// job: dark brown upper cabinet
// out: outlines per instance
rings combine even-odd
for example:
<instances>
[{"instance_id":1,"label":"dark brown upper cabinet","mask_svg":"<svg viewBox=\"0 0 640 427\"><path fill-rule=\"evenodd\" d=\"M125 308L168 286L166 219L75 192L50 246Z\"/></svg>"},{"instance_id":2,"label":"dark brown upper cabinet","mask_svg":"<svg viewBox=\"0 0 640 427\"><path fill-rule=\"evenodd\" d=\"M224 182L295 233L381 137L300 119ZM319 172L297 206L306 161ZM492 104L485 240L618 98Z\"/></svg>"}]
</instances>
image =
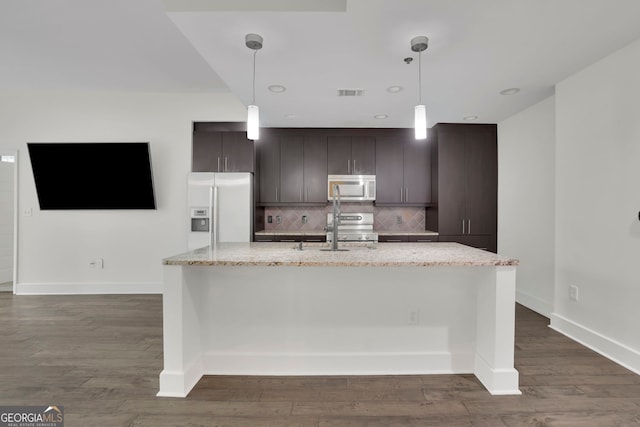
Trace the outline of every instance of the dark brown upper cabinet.
<instances>
[{"instance_id":1,"label":"dark brown upper cabinet","mask_svg":"<svg viewBox=\"0 0 640 427\"><path fill-rule=\"evenodd\" d=\"M255 172L255 165L254 146L253 141L247 139L245 131L222 131L200 130L196 129L193 133L192 154L192 172Z\"/></svg>"},{"instance_id":2,"label":"dark brown upper cabinet","mask_svg":"<svg viewBox=\"0 0 640 427\"><path fill-rule=\"evenodd\" d=\"M376 138L376 205L383 205L427 206L431 204L431 151L433 142L429 140L414 140L412 131L398 130L397 135L385 136Z\"/></svg>"},{"instance_id":3,"label":"dark brown upper cabinet","mask_svg":"<svg viewBox=\"0 0 640 427\"><path fill-rule=\"evenodd\" d=\"M434 180L437 184L437 209L427 213L427 228L438 231L441 237L440 241L454 241L488 249L495 252L497 239L497 126L492 124L439 124L434 127L436 131L437 145L436 149L437 155Z\"/></svg>"},{"instance_id":4,"label":"dark brown upper cabinet","mask_svg":"<svg viewBox=\"0 0 640 427\"><path fill-rule=\"evenodd\" d=\"M256 154L259 167L258 181L259 181L258 203L263 204L278 203L281 197L280 178L280 140L278 136L270 132L267 136L263 131L261 137L256 144Z\"/></svg>"},{"instance_id":5,"label":"dark brown upper cabinet","mask_svg":"<svg viewBox=\"0 0 640 427\"><path fill-rule=\"evenodd\" d=\"M372 175L376 174L376 156L375 137L365 135L361 136L328 136L328 174L339 174Z\"/></svg>"},{"instance_id":6,"label":"dark brown upper cabinet","mask_svg":"<svg viewBox=\"0 0 640 427\"><path fill-rule=\"evenodd\" d=\"M327 163L328 155L327 138L323 136L306 136L304 139L304 154L303 152L304 174L303 178L304 186L304 202L309 203L327 203Z\"/></svg>"},{"instance_id":7,"label":"dark brown upper cabinet","mask_svg":"<svg viewBox=\"0 0 640 427\"><path fill-rule=\"evenodd\" d=\"M327 201L327 144L326 137L314 135L297 135L285 132L281 133L275 131L259 141L257 150L260 174L260 180L259 205L270 205L289 204L294 205L317 204L325 205Z\"/></svg>"}]
</instances>

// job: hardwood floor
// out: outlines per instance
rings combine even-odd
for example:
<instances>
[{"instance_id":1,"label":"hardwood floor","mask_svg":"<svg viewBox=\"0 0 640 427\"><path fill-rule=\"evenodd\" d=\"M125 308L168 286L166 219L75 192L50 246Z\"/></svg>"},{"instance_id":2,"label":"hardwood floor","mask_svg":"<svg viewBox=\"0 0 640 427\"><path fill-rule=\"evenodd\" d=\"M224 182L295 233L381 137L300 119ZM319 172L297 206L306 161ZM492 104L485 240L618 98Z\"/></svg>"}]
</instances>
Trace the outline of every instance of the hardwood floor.
<instances>
[{"instance_id":1,"label":"hardwood floor","mask_svg":"<svg viewBox=\"0 0 640 427\"><path fill-rule=\"evenodd\" d=\"M522 396L491 396L472 375L337 377L204 377L186 399L157 398L158 375L162 368L162 296L153 295L53 296L17 296L3 292L0 301L0 405L64 405L66 426L342 426L640 426L640 377L548 328L548 319L520 306L516 309L516 367L520 372Z\"/></svg>"}]
</instances>

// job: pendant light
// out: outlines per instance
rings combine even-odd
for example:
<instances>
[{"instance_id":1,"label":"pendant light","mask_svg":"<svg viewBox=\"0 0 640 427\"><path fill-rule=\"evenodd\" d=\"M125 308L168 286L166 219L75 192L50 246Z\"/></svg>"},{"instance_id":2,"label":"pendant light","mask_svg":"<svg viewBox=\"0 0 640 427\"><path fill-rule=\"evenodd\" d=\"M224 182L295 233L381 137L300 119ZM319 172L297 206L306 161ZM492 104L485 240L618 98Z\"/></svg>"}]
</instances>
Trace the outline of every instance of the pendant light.
<instances>
[{"instance_id":1,"label":"pendant light","mask_svg":"<svg viewBox=\"0 0 640 427\"><path fill-rule=\"evenodd\" d=\"M426 106L422 103L421 64L421 55L422 51L426 50L428 46L428 38L425 36L416 36L411 41L411 50L419 53L419 67L418 71L419 77L418 76L419 84L419 101L414 110L414 117L415 139L426 139L427 135L427 129Z\"/></svg>"},{"instance_id":2,"label":"pendant light","mask_svg":"<svg viewBox=\"0 0 640 427\"><path fill-rule=\"evenodd\" d=\"M253 58L252 96L252 103L247 108L247 138L253 140L259 140L259 108L255 102L255 79L256 57L257 51L263 47L263 38L257 34L247 34L245 37L246 46L254 51Z\"/></svg>"}]
</instances>

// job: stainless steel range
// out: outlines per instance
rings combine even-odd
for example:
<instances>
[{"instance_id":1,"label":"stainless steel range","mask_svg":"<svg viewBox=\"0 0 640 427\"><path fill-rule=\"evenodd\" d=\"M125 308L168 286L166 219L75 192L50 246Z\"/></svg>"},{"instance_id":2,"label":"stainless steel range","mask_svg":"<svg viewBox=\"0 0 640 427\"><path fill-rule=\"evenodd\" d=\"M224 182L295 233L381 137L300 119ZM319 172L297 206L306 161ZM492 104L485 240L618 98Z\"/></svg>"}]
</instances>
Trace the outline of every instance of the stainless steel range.
<instances>
[{"instance_id":1,"label":"stainless steel range","mask_svg":"<svg viewBox=\"0 0 640 427\"><path fill-rule=\"evenodd\" d=\"M374 219L373 213L342 213L339 215L338 236L338 242L378 243L378 233L373 231ZM327 213L327 230L333 229L333 213ZM333 233L329 230L326 238L328 243L333 241Z\"/></svg>"}]
</instances>

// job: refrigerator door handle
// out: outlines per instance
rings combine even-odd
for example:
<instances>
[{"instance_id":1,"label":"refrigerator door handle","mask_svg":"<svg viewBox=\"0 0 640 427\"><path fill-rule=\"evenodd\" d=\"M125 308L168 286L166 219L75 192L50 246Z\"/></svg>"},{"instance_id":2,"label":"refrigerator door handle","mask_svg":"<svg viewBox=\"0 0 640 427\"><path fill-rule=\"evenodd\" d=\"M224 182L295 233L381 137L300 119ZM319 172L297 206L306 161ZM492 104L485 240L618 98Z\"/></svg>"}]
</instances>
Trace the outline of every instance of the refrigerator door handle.
<instances>
[{"instance_id":1,"label":"refrigerator door handle","mask_svg":"<svg viewBox=\"0 0 640 427\"><path fill-rule=\"evenodd\" d=\"M210 225L211 223L211 246L213 247L219 242L218 231L218 187L213 185L210 189L210 201L209 206L211 214Z\"/></svg>"}]
</instances>

